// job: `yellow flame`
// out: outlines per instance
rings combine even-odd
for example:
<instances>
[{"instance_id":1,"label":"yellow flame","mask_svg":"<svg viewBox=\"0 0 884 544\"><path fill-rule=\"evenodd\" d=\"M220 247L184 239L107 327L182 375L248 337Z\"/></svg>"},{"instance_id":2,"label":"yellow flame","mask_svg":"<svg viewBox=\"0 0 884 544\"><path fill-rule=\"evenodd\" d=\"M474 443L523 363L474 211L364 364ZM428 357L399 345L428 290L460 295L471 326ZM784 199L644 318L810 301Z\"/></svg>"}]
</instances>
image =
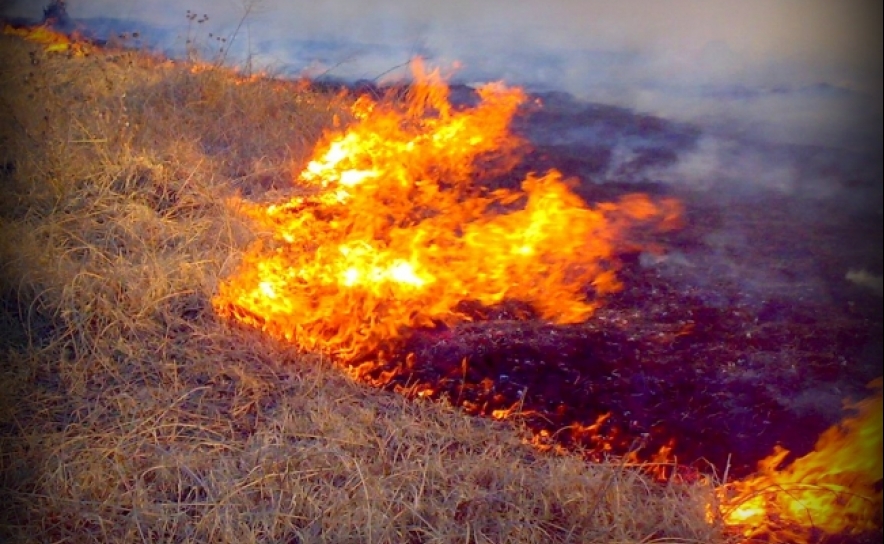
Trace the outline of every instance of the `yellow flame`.
<instances>
[{"instance_id":1,"label":"yellow flame","mask_svg":"<svg viewBox=\"0 0 884 544\"><path fill-rule=\"evenodd\" d=\"M46 52L70 52L76 56L84 56L91 52L92 48L89 44L75 37L70 37L62 33L56 31L46 25L18 28L8 24L4 26L4 34L19 36L29 41L43 45Z\"/></svg>"},{"instance_id":2,"label":"yellow flame","mask_svg":"<svg viewBox=\"0 0 884 544\"><path fill-rule=\"evenodd\" d=\"M834 534L854 534L876 529L881 522L882 492L880 486L883 477L882 468L882 382L880 378L869 384L876 392L876 396L848 406L857 413L825 431L818 440L813 451L780 468L789 451L779 447L773 454L760 462L757 475L719 489L724 522L740 530L747 537L766 536L770 542L808 542L812 531Z\"/></svg>"},{"instance_id":3,"label":"yellow flame","mask_svg":"<svg viewBox=\"0 0 884 544\"><path fill-rule=\"evenodd\" d=\"M674 200L655 204L642 195L631 195L619 203L606 203L590 209L570 188L557 171L528 176L518 189L485 190L480 182L509 171L517 162L524 142L509 132L510 121L525 97L521 89L495 84L478 89L480 103L472 108L455 108L448 103L448 89L437 71L427 73L419 61L414 66L416 81L406 103L362 97L353 104L354 123L344 130L328 132L295 182L316 192L312 195L265 207L243 204L243 208L272 238L249 249L238 272L222 284L213 304L220 315L233 318L309 349L329 349L344 357L372 350L404 329L463 319L456 306L469 299L489 306L508 298L529 302L543 318L562 323L586 320L597 306L596 297L618 289L613 249L629 223L645 220L669 221L679 213Z\"/></svg>"}]
</instances>

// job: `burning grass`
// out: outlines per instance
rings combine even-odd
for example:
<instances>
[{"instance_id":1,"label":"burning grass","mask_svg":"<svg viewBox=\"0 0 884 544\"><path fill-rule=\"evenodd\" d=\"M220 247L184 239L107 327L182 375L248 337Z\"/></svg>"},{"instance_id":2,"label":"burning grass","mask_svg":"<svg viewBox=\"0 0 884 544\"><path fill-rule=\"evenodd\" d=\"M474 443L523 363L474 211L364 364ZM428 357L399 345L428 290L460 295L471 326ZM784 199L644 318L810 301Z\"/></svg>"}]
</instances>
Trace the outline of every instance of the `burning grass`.
<instances>
[{"instance_id":1,"label":"burning grass","mask_svg":"<svg viewBox=\"0 0 884 544\"><path fill-rule=\"evenodd\" d=\"M567 323L582 321L615 286L621 226L643 218L672 219L672 207L640 198L589 208L554 174L529 177L521 189L477 190L472 178L513 164L506 120L486 115L479 124L490 136L478 162L457 162L459 128L471 122L448 108L440 82L416 87L418 102L359 100L293 83L107 48L57 47L41 34L40 45L3 35L3 128L2 305L4 372L2 459L4 537L22 541L538 542L730 542L761 535L773 541L809 540L838 528L793 526L783 513L795 506L814 515L810 493L803 503L783 498L813 489L838 499L825 508L842 508L845 487L860 494L853 517L866 520L880 499L880 467L840 466L840 477L819 479L820 466L838 466L830 454L872 429L858 456L880 451L880 420L863 416L822 437L817 451L781 468L782 456L770 459L757 477L719 486L714 477L689 473L658 456L670 478L663 484L632 457L572 455L582 447L611 444L595 431L610 420L574 419L576 406L542 407L569 392L579 404L600 380L615 398L639 384L655 399L669 395L662 383L694 384L702 366L669 361L690 354L702 361L706 337L747 349L764 346L765 337L746 344L737 312L684 321L648 303L598 313L594 325L556 326L526 316ZM352 149L335 154L350 141L349 127L369 127L361 136L378 138L375 122L401 129L403 138L384 137L410 159L389 165ZM555 269L574 249L574 232L600 239L574 268ZM342 367L361 380L421 398L443 398L450 404L414 401L365 387L341 373ZM520 91L491 88L481 97L513 112ZM557 386L552 396L512 388L530 374ZM486 246L468 244L484 237L513 250L500 269ZM575 231L558 232L545 220L550 201ZM222 323L215 311L271 332L273 338ZM522 428L466 415L449 404L477 414L526 422ZM647 353L667 379L644 382ZM484 276L487 293L466 284L465 268ZM296 350L291 342L336 353L334 360ZM441 173L454 192L419 183ZM436 165L422 154L441 146L449 160ZM691 388L673 400L710 399L714 396ZM600 444L560 440L577 429ZM406 195L377 187L391 179L402 182ZM356 286L363 291L318 310L331 299ZM404 343L389 344L402 329L416 333ZM530 411L554 427L544 436ZM248 222L228 205L233 201L257 222ZM436 249L424 253L407 230ZM392 324L380 326L369 317L380 313ZM396 290L404 282L431 292ZM493 313L492 324L466 322ZM539 254L540 268L519 260ZM472 297L441 300L452 290ZM541 287L555 297L529 297ZM383 115L411 115L406 124ZM433 137L420 136L427 127L441 129ZM418 200L415 209L395 208Z\"/></svg>"},{"instance_id":2,"label":"burning grass","mask_svg":"<svg viewBox=\"0 0 884 544\"><path fill-rule=\"evenodd\" d=\"M178 63L135 52L103 49L78 57L4 34L2 41L2 209L3 404L2 409L2 533L10 541L339 542L726 541L719 526L706 522L704 507L713 495L711 486L659 486L617 461L589 466L574 457L545 456L523 444L507 425L465 416L436 403L415 403L366 388L343 377L326 362L245 331L232 331L217 320L208 302L254 235L224 203L236 193L268 200L290 192L293 165L301 165L335 114L346 116L340 95Z\"/></svg>"},{"instance_id":3,"label":"burning grass","mask_svg":"<svg viewBox=\"0 0 884 544\"><path fill-rule=\"evenodd\" d=\"M643 222L674 223L679 215L678 204L670 199L657 204L642 194L629 194L618 202L588 207L556 170L526 176L519 189L493 188L483 184L511 171L521 158L516 150L525 145L510 129L511 119L526 99L523 91L493 84L478 89L479 103L474 108L453 109L448 99L448 88L437 70L427 74L419 60L414 67L416 80L403 103L360 97L353 107L354 123L341 131L330 132L312 160L294 181L301 186L318 188L319 193L264 207L246 206L246 211L272 238L251 248L236 276L223 283L213 303L222 316L231 317L309 350L322 349L344 359L373 353L408 330L470 320L459 306L472 302L487 308L511 299L529 304L539 318L557 323L585 322L598 306L595 299L619 290L614 253L631 225Z\"/></svg>"}]
</instances>

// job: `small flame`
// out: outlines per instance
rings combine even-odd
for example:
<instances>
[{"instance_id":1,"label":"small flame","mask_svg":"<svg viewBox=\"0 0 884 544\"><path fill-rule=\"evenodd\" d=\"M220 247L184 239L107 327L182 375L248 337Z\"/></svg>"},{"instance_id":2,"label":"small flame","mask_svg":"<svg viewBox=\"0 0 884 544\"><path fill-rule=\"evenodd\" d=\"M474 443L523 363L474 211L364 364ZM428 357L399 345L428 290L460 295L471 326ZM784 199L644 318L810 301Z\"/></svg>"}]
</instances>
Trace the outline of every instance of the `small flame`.
<instances>
[{"instance_id":1,"label":"small flame","mask_svg":"<svg viewBox=\"0 0 884 544\"><path fill-rule=\"evenodd\" d=\"M477 182L507 173L518 161L524 142L509 132L510 121L526 97L521 90L493 83L478 90L480 101L476 107L457 109L448 102L448 90L437 70L427 73L420 61L414 63L415 82L405 104L362 96L351 106L355 121L347 130L329 132L295 182L316 192L269 206L239 204L272 238L249 249L237 274L223 283L213 302L217 312L309 349L329 350L345 358L377 349L382 342L398 337L403 328L451 324L467 318L456 309L465 300L493 306L507 298L527 302L545 319L561 324L587 320L597 306L597 297L618 290L614 247L632 222L655 220L664 223L679 214L676 201L653 203L644 195L630 195L620 202L588 207L568 186L557 171L528 175L518 190L487 190Z\"/></svg>"},{"instance_id":2,"label":"small flame","mask_svg":"<svg viewBox=\"0 0 884 544\"><path fill-rule=\"evenodd\" d=\"M7 24L4 28L4 34L19 36L29 41L43 45L44 49L47 53L58 52L69 52L76 56L84 56L90 53L92 47L87 43L80 39L75 35L71 37L54 30L49 25L44 25L29 27L17 27Z\"/></svg>"},{"instance_id":3,"label":"small flame","mask_svg":"<svg viewBox=\"0 0 884 544\"><path fill-rule=\"evenodd\" d=\"M725 486L719 490L724 522L740 531L748 538L764 536L771 542L809 542L814 531L829 534L856 534L880 528L882 501L882 399L882 378L869 384L877 395L849 406L858 413L825 431L818 440L812 452L780 468L790 451L780 448L759 463L759 471L756 476Z\"/></svg>"}]
</instances>

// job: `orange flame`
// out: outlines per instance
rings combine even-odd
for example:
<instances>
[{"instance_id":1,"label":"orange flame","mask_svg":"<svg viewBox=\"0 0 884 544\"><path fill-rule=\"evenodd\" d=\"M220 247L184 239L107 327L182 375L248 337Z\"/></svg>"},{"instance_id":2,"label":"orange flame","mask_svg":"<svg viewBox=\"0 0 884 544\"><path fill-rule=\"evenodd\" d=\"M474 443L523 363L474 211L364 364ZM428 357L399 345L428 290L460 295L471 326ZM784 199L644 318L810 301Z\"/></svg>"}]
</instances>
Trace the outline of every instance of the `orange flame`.
<instances>
[{"instance_id":1,"label":"orange flame","mask_svg":"<svg viewBox=\"0 0 884 544\"><path fill-rule=\"evenodd\" d=\"M295 182L315 192L267 207L239 202L245 212L271 237L247 250L238 273L222 284L213 304L218 313L309 349L325 349L344 357L367 353L400 334L403 328L450 324L467 318L456 307L467 299L489 306L508 298L530 303L543 318L560 323L579 322L590 316L598 303L585 292L590 285L597 296L617 290L613 249L625 225L636 220L671 220L679 214L676 201L655 205L642 195L631 195L618 204L606 203L591 209L570 190L557 171L526 177L519 190L486 190L478 182L509 171L518 161L523 142L509 132L510 121L526 97L521 90L493 83L478 90L480 102L475 108L456 108L448 102L448 90L437 70L427 74L419 61L413 65L416 80L404 105L392 99L376 101L364 95L351 106L355 121L348 129L329 133Z\"/></svg>"},{"instance_id":2,"label":"orange flame","mask_svg":"<svg viewBox=\"0 0 884 544\"><path fill-rule=\"evenodd\" d=\"M79 39L75 36L71 37L56 31L47 25L20 28L7 24L4 28L4 34L19 36L29 41L43 45L44 49L47 53L58 52L69 52L76 56L84 56L91 51L91 47L85 42Z\"/></svg>"},{"instance_id":3,"label":"orange flame","mask_svg":"<svg viewBox=\"0 0 884 544\"><path fill-rule=\"evenodd\" d=\"M876 390L876 396L848 406L858 414L826 430L817 441L814 451L779 469L789 452L781 448L759 463L759 475L727 486L719 490L724 522L740 531L747 537L766 536L769 542L809 542L814 533L837 534L856 534L880 528L882 501L882 379L878 378L868 386Z\"/></svg>"}]
</instances>

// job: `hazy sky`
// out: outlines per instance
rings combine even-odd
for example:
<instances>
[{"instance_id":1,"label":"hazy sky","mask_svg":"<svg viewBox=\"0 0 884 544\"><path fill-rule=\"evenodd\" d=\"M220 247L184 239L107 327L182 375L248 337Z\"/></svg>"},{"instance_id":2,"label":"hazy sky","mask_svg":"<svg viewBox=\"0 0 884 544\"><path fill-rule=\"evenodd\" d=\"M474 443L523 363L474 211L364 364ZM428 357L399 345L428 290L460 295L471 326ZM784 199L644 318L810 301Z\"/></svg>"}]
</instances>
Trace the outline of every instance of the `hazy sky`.
<instances>
[{"instance_id":1,"label":"hazy sky","mask_svg":"<svg viewBox=\"0 0 884 544\"><path fill-rule=\"evenodd\" d=\"M443 2L424 0L68 0L68 11L73 18L111 17L184 33L231 34L249 5L253 9L237 37L238 53L248 50L258 63L317 74L326 71L342 77L377 77L418 52L447 67L460 60L459 76L467 80L501 79L539 89L561 89L590 100L615 103L666 116L724 124L730 123L774 139L833 140L879 136L881 119L884 64L882 37L882 1L870 0L450 0ZM43 2L32 0L1 0L0 15L40 17ZM188 28L186 10L209 15L209 22Z\"/></svg>"}]
</instances>

